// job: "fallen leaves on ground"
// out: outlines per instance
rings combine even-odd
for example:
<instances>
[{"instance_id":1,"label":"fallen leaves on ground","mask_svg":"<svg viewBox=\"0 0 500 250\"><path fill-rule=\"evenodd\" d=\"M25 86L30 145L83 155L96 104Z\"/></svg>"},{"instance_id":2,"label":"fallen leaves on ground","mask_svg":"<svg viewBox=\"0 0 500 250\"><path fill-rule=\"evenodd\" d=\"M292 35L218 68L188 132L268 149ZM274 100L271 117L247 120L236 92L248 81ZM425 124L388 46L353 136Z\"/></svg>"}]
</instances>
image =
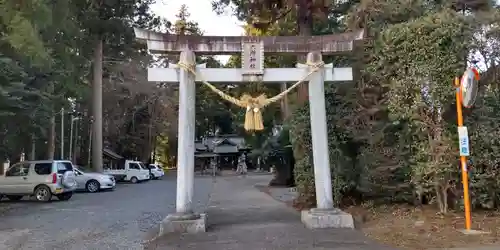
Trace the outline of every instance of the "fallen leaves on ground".
<instances>
[{"instance_id":1,"label":"fallen leaves on ground","mask_svg":"<svg viewBox=\"0 0 500 250\"><path fill-rule=\"evenodd\" d=\"M451 212L445 215L439 214L437 209L431 206L426 206L419 208L403 205L382 206L376 207L366 206L354 206L344 209L353 215L357 221L361 221L360 228L367 236L375 240L388 245L404 249L418 250L423 249L434 249L458 247L476 247L480 245L499 244L500 211L473 211L473 216L472 221L473 225L472 229L481 230L490 233L478 235L465 235L458 231L464 228L464 212Z\"/></svg>"}]
</instances>

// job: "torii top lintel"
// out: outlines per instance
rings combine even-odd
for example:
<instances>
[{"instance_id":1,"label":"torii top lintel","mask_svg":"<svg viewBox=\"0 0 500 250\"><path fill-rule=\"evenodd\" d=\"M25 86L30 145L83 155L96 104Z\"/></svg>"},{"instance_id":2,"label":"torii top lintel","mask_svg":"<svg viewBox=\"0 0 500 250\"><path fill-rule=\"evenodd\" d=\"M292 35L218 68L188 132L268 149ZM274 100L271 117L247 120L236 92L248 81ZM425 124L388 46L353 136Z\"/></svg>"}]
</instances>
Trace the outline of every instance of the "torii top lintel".
<instances>
[{"instance_id":1,"label":"torii top lintel","mask_svg":"<svg viewBox=\"0 0 500 250\"><path fill-rule=\"evenodd\" d=\"M179 53L187 47L196 53L202 55L225 55L240 54L242 50L242 44L245 42L258 42L263 41L264 45L264 53L269 54L285 53L294 54L304 54L313 51L320 51L323 55L334 54L340 54L352 51L354 41L364 39L364 30L344 33L318 36L214 36L208 36L176 35L156 32L135 28L135 35L138 40L147 43L149 52L161 54Z\"/></svg>"}]
</instances>

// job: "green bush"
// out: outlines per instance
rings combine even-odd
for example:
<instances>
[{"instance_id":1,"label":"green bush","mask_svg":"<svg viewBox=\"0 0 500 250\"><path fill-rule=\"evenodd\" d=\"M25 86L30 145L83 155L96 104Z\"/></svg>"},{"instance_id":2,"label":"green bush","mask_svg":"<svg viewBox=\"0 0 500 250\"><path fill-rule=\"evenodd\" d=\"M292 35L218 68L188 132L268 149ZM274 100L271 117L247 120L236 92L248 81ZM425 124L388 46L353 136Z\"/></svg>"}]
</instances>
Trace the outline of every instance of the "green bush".
<instances>
[{"instance_id":1,"label":"green bush","mask_svg":"<svg viewBox=\"0 0 500 250\"><path fill-rule=\"evenodd\" d=\"M332 185L335 205L341 205L343 194L349 192L357 186L357 179L359 175L354 163L352 152L356 150L356 145L352 142L351 135L339 125L352 113L352 108L348 101L338 99L341 98L349 98L344 95L339 94L338 92L352 89L352 86L342 89L331 85L326 88L325 93L327 111L328 135L330 162L330 168L332 175ZM297 202L300 206L307 207L314 206L315 202L313 161L310 120L308 104L295 111L288 125L292 134L291 141L293 147L295 160L296 160L294 171L295 181L299 195Z\"/></svg>"}]
</instances>

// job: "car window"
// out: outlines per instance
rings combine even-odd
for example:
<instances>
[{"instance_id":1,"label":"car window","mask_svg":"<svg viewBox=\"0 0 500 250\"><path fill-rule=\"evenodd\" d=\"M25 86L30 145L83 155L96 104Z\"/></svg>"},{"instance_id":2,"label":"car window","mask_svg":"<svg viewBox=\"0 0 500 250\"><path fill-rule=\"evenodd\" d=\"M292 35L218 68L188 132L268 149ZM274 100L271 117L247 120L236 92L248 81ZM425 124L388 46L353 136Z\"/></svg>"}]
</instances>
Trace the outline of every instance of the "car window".
<instances>
[{"instance_id":1,"label":"car window","mask_svg":"<svg viewBox=\"0 0 500 250\"><path fill-rule=\"evenodd\" d=\"M74 169L78 170L78 171L83 173L88 172L92 172L92 170L90 168L82 166L76 166L78 167L74 167Z\"/></svg>"},{"instance_id":2,"label":"car window","mask_svg":"<svg viewBox=\"0 0 500 250\"><path fill-rule=\"evenodd\" d=\"M140 162L139 164L138 162L140 169L146 169L144 170L149 169L143 164L145 163Z\"/></svg>"},{"instance_id":3,"label":"car window","mask_svg":"<svg viewBox=\"0 0 500 250\"><path fill-rule=\"evenodd\" d=\"M130 169L133 169L140 170L140 168L138 164L136 163L130 163L129 166Z\"/></svg>"},{"instance_id":4,"label":"car window","mask_svg":"<svg viewBox=\"0 0 500 250\"><path fill-rule=\"evenodd\" d=\"M34 171L39 175L48 175L52 173L52 163L36 163L34 167Z\"/></svg>"},{"instance_id":5,"label":"car window","mask_svg":"<svg viewBox=\"0 0 500 250\"><path fill-rule=\"evenodd\" d=\"M10 177L23 176L27 176L29 171L29 164L25 163L19 163L12 166L12 167L8 169L5 175L5 176Z\"/></svg>"},{"instance_id":6,"label":"car window","mask_svg":"<svg viewBox=\"0 0 500 250\"><path fill-rule=\"evenodd\" d=\"M57 170L58 174L63 174L67 171L73 171L73 167L71 163L69 162L58 162L57 165Z\"/></svg>"}]
</instances>

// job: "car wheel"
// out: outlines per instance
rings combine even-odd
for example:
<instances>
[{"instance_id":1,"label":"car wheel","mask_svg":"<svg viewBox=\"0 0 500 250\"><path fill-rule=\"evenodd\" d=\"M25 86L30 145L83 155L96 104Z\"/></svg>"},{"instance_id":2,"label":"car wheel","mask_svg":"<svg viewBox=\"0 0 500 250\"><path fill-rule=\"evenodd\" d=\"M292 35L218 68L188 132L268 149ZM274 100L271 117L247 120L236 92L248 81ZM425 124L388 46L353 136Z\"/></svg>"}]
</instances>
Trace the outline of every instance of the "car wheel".
<instances>
[{"instance_id":1,"label":"car wheel","mask_svg":"<svg viewBox=\"0 0 500 250\"><path fill-rule=\"evenodd\" d=\"M57 198L62 201L66 201L70 199L72 197L73 193L74 192L69 192L65 193L57 195Z\"/></svg>"},{"instance_id":2,"label":"car wheel","mask_svg":"<svg viewBox=\"0 0 500 250\"><path fill-rule=\"evenodd\" d=\"M24 197L20 195L8 195L6 196L9 200L14 201L18 201L22 199Z\"/></svg>"},{"instance_id":3,"label":"car wheel","mask_svg":"<svg viewBox=\"0 0 500 250\"><path fill-rule=\"evenodd\" d=\"M86 190L91 193L94 193L99 191L100 187L100 183L98 181L94 180L91 180L87 182L86 186Z\"/></svg>"},{"instance_id":4,"label":"car wheel","mask_svg":"<svg viewBox=\"0 0 500 250\"><path fill-rule=\"evenodd\" d=\"M3 194L0 194L0 200L2 200L4 196Z\"/></svg>"},{"instance_id":5,"label":"car wheel","mask_svg":"<svg viewBox=\"0 0 500 250\"><path fill-rule=\"evenodd\" d=\"M131 183L136 184L138 181L139 180L135 177L133 177L130 179Z\"/></svg>"},{"instance_id":6,"label":"car wheel","mask_svg":"<svg viewBox=\"0 0 500 250\"><path fill-rule=\"evenodd\" d=\"M41 201L46 202L50 201L52 197L52 194L50 190L47 186L40 186L35 189L34 196L37 201Z\"/></svg>"}]
</instances>

